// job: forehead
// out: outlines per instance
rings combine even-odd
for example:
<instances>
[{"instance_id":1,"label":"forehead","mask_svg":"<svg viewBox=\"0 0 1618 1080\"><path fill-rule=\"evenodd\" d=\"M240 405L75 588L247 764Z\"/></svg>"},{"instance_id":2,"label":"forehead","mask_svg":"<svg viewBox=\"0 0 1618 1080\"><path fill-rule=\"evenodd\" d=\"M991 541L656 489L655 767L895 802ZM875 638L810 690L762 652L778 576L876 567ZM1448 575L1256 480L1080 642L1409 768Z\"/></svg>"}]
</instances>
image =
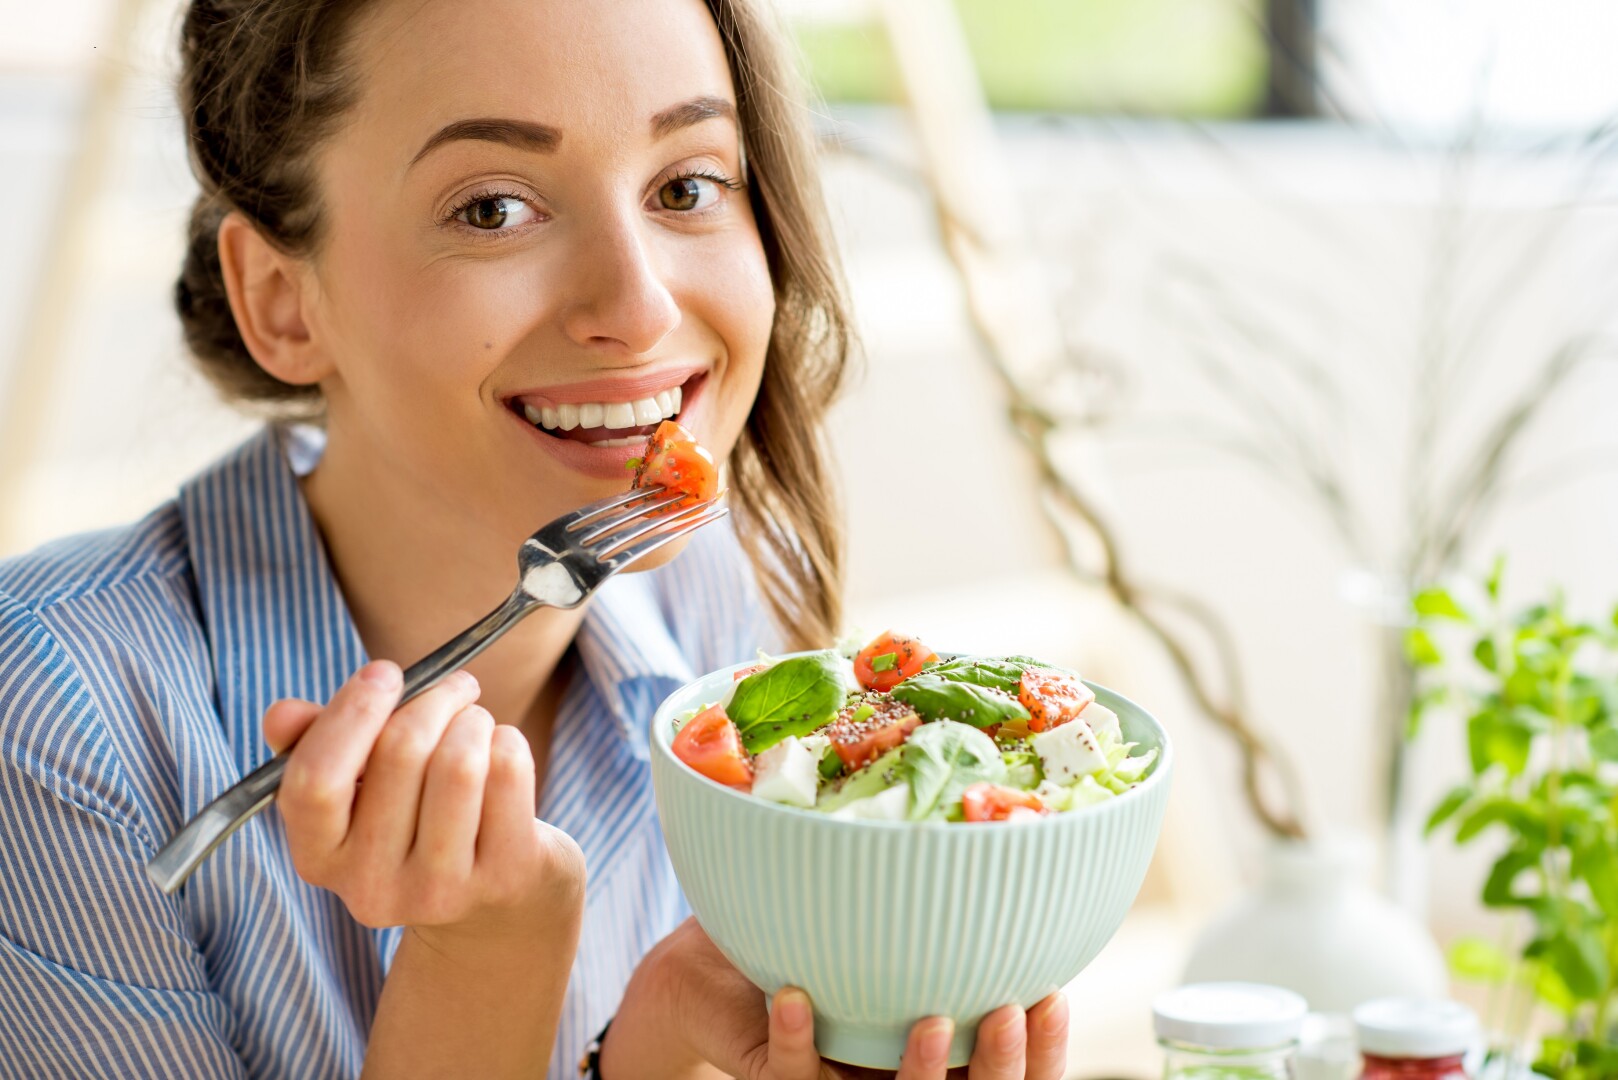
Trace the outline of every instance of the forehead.
<instances>
[{"instance_id":1,"label":"forehead","mask_svg":"<svg viewBox=\"0 0 1618 1080\"><path fill-rule=\"evenodd\" d=\"M735 100L723 44L704 0L383 0L355 26L349 55L360 71L359 118L395 138L419 141L446 123L468 117L511 117L546 124L562 130L563 144L651 138L650 116L674 103L705 95Z\"/></svg>"}]
</instances>

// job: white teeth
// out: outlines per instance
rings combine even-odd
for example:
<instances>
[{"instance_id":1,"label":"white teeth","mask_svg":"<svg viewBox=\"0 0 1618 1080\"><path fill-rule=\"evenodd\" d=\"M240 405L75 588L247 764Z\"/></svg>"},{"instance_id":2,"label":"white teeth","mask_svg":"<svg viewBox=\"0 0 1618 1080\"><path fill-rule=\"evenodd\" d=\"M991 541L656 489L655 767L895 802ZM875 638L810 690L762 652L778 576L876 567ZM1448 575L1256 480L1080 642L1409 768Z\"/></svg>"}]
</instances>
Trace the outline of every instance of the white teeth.
<instances>
[{"instance_id":1,"label":"white teeth","mask_svg":"<svg viewBox=\"0 0 1618 1080\"><path fill-rule=\"evenodd\" d=\"M588 444L593 447L604 448L613 448L634 445L644 445L646 440L638 437L629 437L631 438L612 439L593 441Z\"/></svg>"},{"instance_id":2,"label":"white teeth","mask_svg":"<svg viewBox=\"0 0 1618 1080\"><path fill-rule=\"evenodd\" d=\"M677 416L682 408L682 388L674 387L660 392L654 396L627 402L568 403L555 406L524 404L521 411L530 423L548 430L560 429L566 431L578 428L597 428L620 429L657 424L664 419Z\"/></svg>"}]
</instances>

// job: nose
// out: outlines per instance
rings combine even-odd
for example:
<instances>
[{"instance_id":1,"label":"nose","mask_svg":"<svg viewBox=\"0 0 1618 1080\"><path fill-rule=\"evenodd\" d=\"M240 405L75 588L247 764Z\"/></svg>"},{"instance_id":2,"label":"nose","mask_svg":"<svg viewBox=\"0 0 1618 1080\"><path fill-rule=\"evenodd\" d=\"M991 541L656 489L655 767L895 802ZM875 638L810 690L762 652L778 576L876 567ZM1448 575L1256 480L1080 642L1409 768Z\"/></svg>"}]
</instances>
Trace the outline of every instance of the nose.
<instances>
[{"instance_id":1,"label":"nose","mask_svg":"<svg viewBox=\"0 0 1618 1080\"><path fill-rule=\"evenodd\" d=\"M680 324L681 312L635 224L615 218L581 236L573 276L576 291L562 317L566 334L580 346L619 348L638 355L649 353Z\"/></svg>"}]
</instances>

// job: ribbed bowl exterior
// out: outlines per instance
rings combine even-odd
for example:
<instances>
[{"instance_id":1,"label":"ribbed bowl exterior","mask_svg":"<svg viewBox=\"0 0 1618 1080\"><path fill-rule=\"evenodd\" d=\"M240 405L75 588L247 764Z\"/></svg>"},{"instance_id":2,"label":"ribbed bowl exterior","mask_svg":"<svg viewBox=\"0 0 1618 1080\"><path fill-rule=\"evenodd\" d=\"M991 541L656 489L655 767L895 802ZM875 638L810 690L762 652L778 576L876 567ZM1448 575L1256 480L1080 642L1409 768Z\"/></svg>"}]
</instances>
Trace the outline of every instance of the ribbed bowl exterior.
<instances>
[{"instance_id":1,"label":"ribbed bowl exterior","mask_svg":"<svg viewBox=\"0 0 1618 1080\"><path fill-rule=\"evenodd\" d=\"M814 1004L817 1044L826 1058L880 1068L895 1068L910 1025L927 1015L951 1016L958 1031L951 1064L966 1062L977 1022L986 1012L1012 1001L1028 1007L1078 974L1104 946L1122 921L1141 886L1160 831L1173 761L1166 735L1158 722L1128 699L1096 686L1099 700L1118 713L1126 738L1161 751L1149 778L1128 794L1091 807L1030 822L981 825L845 821L765 802L715 784L682 765L669 748L675 718L719 697L732 680L729 668L692 683L667 699L653 720L652 761L656 801L673 866L700 924L733 964L769 995L789 984L806 989Z\"/></svg>"}]
</instances>

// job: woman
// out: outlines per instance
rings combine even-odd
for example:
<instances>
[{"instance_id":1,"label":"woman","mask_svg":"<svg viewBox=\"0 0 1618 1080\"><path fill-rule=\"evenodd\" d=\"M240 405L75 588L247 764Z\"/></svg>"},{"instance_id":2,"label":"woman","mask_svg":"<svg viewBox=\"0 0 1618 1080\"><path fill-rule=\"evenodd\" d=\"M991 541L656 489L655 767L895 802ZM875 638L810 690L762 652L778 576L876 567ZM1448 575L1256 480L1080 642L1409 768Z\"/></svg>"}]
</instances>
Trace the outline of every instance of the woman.
<instances>
[{"instance_id":1,"label":"woman","mask_svg":"<svg viewBox=\"0 0 1618 1080\"><path fill-rule=\"evenodd\" d=\"M643 728L657 700L694 674L742 658L761 642L826 644L839 617L840 551L818 427L843 370L849 335L804 129L777 34L745 0L198 0L183 23L182 99L201 195L177 299L192 350L229 397L287 416L318 416L322 433L274 425L134 527L62 542L0 567L0 1075L17 1076L441 1076L572 1075L584 1055L609 1080L727 1074L780 1080L843 1074L814 1055L808 1001L790 988L766 1003L684 915L651 808ZM399 666L431 650L510 590L520 539L544 521L624 486L625 465L651 420L672 412L728 465L737 532L707 530L667 569L615 579L581 612L541 611L458 676L398 710ZM166 836L234 778L294 745L276 810L252 821L173 899L154 890L141 867ZM972 1078L1057 1077L1065 1043L1066 1009L1056 995L1027 1014L1009 1007L984 1020ZM948 1021L919 1022L901 1076L942 1077ZM786 633L769 631L760 595Z\"/></svg>"}]
</instances>

